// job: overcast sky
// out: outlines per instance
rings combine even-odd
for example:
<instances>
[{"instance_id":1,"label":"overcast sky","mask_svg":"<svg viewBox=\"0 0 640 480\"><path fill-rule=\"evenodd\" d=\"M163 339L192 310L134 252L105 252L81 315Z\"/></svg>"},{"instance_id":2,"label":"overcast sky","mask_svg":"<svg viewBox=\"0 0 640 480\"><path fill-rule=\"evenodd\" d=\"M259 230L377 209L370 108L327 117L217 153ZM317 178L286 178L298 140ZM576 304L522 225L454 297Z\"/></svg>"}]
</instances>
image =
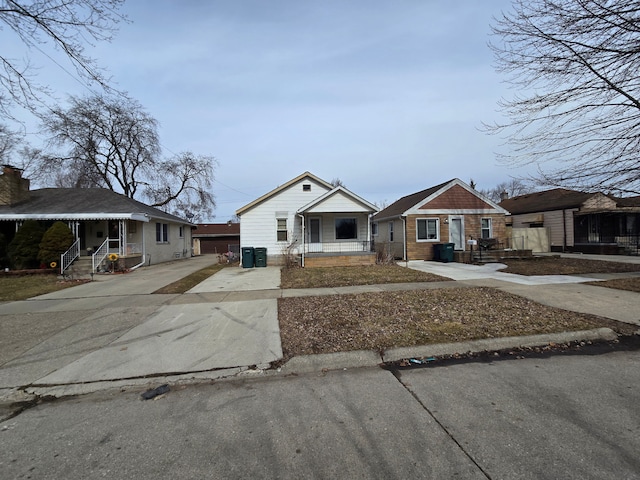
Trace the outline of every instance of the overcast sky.
<instances>
[{"instance_id":1,"label":"overcast sky","mask_svg":"<svg viewBox=\"0 0 640 480\"><path fill-rule=\"evenodd\" d=\"M480 188L488 188L524 172L496 164L495 152L504 150L503 139L480 132L481 123L498 121L497 102L503 96L513 96L492 67L493 59L488 46L491 18L511 8L509 0L425 0L247 1L129 0L123 10L132 23L122 24L114 41L87 51L109 72L117 87L141 103L160 124L160 136L165 155L188 150L218 158L214 191L217 203L215 222L226 222L238 208L307 170L328 181L339 177L348 189L372 202L392 202L400 197L457 177L468 183L472 177ZM41 63L38 75L47 79L62 99L66 94L85 95L89 90L52 64Z\"/></svg>"}]
</instances>

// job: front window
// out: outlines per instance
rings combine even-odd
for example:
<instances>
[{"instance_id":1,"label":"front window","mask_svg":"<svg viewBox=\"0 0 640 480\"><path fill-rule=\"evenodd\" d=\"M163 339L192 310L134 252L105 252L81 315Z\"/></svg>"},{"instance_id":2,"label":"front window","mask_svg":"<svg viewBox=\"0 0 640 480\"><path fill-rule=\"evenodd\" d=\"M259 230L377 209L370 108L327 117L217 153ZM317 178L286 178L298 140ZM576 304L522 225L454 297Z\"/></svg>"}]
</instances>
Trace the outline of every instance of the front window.
<instances>
[{"instance_id":1,"label":"front window","mask_svg":"<svg viewBox=\"0 0 640 480\"><path fill-rule=\"evenodd\" d=\"M357 239L357 220L354 218L341 218L335 220L335 235L337 240L350 240Z\"/></svg>"},{"instance_id":2,"label":"front window","mask_svg":"<svg viewBox=\"0 0 640 480\"><path fill-rule=\"evenodd\" d=\"M285 218L278 218L277 221L277 241L280 242L285 242L289 239L287 234L288 233L287 226L287 219Z\"/></svg>"},{"instance_id":3,"label":"front window","mask_svg":"<svg viewBox=\"0 0 640 480\"><path fill-rule=\"evenodd\" d=\"M439 240L439 221L436 217L431 219L417 219L417 241L435 241Z\"/></svg>"},{"instance_id":4,"label":"front window","mask_svg":"<svg viewBox=\"0 0 640 480\"><path fill-rule=\"evenodd\" d=\"M169 233L168 235L169 228L168 224L164 223L156 223L156 242L161 243L168 243L169 239Z\"/></svg>"},{"instance_id":5,"label":"front window","mask_svg":"<svg viewBox=\"0 0 640 480\"><path fill-rule=\"evenodd\" d=\"M481 221L481 238L485 239L492 238L492 225L491 218L482 218Z\"/></svg>"},{"instance_id":6,"label":"front window","mask_svg":"<svg viewBox=\"0 0 640 480\"><path fill-rule=\"evenodd\" d=\"M392 242L394 241L394 224L393 222L389 222L389 241Z\"/></svg>"},{"instance_id":7,"label":"front window","mask_svg":"<svg viewBox=\"0 0 640 480\"><path fill-rule=\"evenodd\" d=\"M183 238L184 236L184 228L185 227L181 226L179 228L179 238Z\"/></svg>"},{"instance_id":8,"label":"front window","mask_svg":"<svg viewBox=\"0 0 640 480\"><path fill-rule=\"evenodd\" d=\"M371 228L372 236L377 236L378 234L378 224L379 223L376 222L372 223Z\"/></svg>"}]
</instances>

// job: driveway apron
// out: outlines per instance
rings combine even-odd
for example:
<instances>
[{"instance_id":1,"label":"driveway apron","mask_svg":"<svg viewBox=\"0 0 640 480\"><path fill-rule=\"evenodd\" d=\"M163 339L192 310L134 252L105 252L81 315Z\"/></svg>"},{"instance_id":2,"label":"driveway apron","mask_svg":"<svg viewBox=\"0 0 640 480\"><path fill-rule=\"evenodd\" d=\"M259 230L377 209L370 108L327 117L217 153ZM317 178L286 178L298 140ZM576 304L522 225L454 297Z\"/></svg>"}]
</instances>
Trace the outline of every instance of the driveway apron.
<instances>
[{"instance_id":1,"label":"driveway apron","mask_svg":"<svg viewBox=\"0 0 640 480\"><path fill-rule=\"evenodd\" d=\"M148 295L153 291L173 281L173 276L182 277L211 263L201 259L191 259L171 265L152 266L124 275L119 275L24 302L13 302L0 305L0 315L15 316L46 310L51 311L55 302L61 310L67 308L83 318L74 321L73 328L61 328L36 345L31 346L0 366L0 370L11 373L10 380L0 373L0 388L9 388L21 385L60 385L173 374L213 371L234 368L246 368L253 365L265 367L282 357L277 311L277 299L212 302L203 299L180 305L166 304L176 295ZM244 269L237 267L227 267L195 288L202 293L238 289L245 290L250 298L251 290L278 289L280 282L279 268ZM86 344L66 357L66 362L35 368L32 362L28 370L24 368L25 359L41 358L43 349L50 350L49 345L63 345L67 339L69 344ZM93 335L93 321L99 310L103 322L106 314L121 315L134 311L143 314L136 322L123 323L121 328L107 335ZM118 302L136 297L142 307L132 308L129 301L126 307L118 308ZM81 315L88 299L92 299L100 309L86 311L86 315ZM77 309L73 308L76 301L82 305ZM107 308L109 297L114 301ZM91 338L88 348L85 340Z\"/></svg>"}]
</instances>

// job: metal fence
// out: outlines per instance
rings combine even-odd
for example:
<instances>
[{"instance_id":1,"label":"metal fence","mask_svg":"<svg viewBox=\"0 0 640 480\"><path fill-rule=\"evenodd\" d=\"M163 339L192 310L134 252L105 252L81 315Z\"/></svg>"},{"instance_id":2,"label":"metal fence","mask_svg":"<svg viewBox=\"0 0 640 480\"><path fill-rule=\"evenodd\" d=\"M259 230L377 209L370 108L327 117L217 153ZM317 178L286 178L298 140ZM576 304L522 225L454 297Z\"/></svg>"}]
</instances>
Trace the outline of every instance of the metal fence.
<instances>
[{"instance_id":1,"label":"metal fence","mask_svg":"<svg viewBox=\"0 0 640 480\"><path fill-rule=\"evenodd\" d=\"M372 242L368 241L338 241L334 242L310 243L304 245L305 253L334 253L338 254L343 253L372 252Z\"/></svg>"}]
</instances>

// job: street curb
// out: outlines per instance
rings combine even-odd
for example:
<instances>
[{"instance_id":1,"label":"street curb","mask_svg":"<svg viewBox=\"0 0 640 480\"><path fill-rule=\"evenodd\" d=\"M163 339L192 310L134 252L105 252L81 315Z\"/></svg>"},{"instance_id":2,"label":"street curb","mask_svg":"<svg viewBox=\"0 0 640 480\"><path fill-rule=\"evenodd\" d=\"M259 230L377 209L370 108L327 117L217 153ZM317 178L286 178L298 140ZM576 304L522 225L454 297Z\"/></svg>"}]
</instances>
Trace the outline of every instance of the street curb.
<instances>
[{"instance_id":1,"label":"street curb","mask_svg":"<svg viewBox=\"0 0 640 480\"><path fill-rule=\"evenodd\" d=\"M312 355L294 357L281 367L278 372L285 374L311 373L321 371L377 366L382 363L393 362L405 359L414 358L430 357L501 350L513 348L543 346L555 343L558 344L579 341L611 341L617 339L619 335L609 328L600 328L583 331L567 332L516 337L508 337L476 340L465 342L396 348L380 353L370 350Z\"/></svg>"}]
</instances>

